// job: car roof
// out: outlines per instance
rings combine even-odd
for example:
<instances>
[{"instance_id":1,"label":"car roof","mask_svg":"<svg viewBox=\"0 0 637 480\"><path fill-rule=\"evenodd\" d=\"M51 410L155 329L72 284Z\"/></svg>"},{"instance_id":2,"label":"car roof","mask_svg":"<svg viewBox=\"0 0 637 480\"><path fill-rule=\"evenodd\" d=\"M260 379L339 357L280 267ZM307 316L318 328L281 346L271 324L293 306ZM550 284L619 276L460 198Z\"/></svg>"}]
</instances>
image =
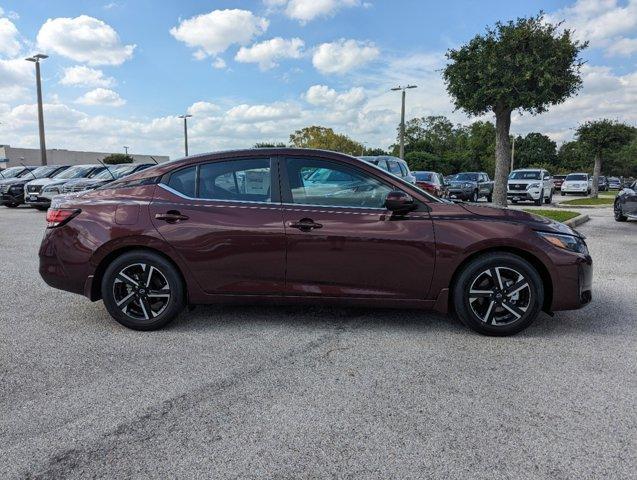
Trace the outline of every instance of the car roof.
<instances>
[{"instance_id":1,"label":"car roof","mask_svg":"<svg viewBox=\"0 0 637 480\"><path fill-rule=\"evenodd\" d=\"M520 169L515 169L511 172L522 171L543 171L547 169L541 168L522 168Z\"/></svg>"}]
</instances>

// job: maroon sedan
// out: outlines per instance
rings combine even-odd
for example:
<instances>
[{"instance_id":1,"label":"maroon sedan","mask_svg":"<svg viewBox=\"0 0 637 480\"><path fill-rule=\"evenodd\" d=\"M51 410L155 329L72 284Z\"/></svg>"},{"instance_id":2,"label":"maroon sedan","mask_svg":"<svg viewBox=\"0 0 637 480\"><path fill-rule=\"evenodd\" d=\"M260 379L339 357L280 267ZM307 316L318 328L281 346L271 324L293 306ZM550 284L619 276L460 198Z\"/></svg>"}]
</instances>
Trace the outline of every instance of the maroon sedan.
<instances>
[{"instance_id":1,"label":"maroon sedan","mask_svg":"<svg viewBox=\"0 0 637 480\"><path fill-rule=\"evenodd\" d=\"M438 199L399 178L349 156L324 151L293 149L259 149L193 156L155 166L92 191L55 197L47 216L48 227L40 249L40 274L50 286L102 300L113 318L127 327L148 331L165 325L190 304L223 303L317 303L431 309L444 313L452 311L470 328L488 335L510 335L527 327L540 313L580 308L591 300L592 262L583 238L568 226L519 211L452 203Z\"/></svg>"}]
</instances>

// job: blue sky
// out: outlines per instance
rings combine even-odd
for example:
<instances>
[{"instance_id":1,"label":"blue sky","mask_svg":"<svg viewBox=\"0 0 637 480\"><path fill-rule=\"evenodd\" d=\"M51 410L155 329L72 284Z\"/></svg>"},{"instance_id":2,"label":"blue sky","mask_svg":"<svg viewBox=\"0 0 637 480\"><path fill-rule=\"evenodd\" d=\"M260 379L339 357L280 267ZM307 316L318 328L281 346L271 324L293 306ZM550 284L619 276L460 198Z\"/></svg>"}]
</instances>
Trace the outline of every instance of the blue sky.
<instances>
[{"instance_id":1,"label":"blue sky","mask_svg":"<svg viewBox=\"0 0 637 480\"><path fill-rule=\"evenodd\" d=\"M147 0L57 1L53 2L0 0L0 142L20 146L37 146L33 67L22 58L40 50L51 56L42 64L48 146L100 150L119 150L129 144L135 152L181 155L181 126L175 115L190 111L192 152L250 146L256 141L285 140L294 129L313 124L329 126L371 146L387 147L394 140L399 111L399 96L388 91L394 84L415 83L420 88L409 92L408 117L435 114L449 115L456 123L472 121L460 112L454 112L440 76L445 50L460 45L495 22L545 11L550 20L562 20L592 45L585 53L584 87L578 96L540 116L514 116L514 132L543 131L558 141L568 140L580 121L605 116L633 123L637 122L637 0L582 0L575 2L501 1L493 2L448 1L444 2L369 0L288 0L154 2Z\"/></svg>"}]
</instances>

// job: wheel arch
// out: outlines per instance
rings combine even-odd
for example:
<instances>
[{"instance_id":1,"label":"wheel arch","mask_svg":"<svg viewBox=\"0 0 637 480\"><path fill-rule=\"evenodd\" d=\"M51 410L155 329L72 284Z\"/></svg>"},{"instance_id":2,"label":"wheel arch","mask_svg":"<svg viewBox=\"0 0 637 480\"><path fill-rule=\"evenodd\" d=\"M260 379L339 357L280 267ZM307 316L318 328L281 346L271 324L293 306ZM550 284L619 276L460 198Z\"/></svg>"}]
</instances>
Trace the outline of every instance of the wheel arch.
<instances>
[{"instance_id":1,"label":"wheel arch","mask_svg":"<svg viewBox=\"0 0 637 480\"><path fill-rule=\"evenodd\" d=\"M149 246L131 245L124 245L108 253L105 257L101 259L94 272L90 292L90 301L96 301L101 299L101 289L103 276L109 264L113 262L115 259L124 254L133 251L141 251L154 253L160 256L174 266L180 277L182 282L187 303L188 301L188 285L183 271L177 263L165 253L158 249Z\"/></svg>"},{"instance_id":2,"label":"wheel arch","mask_svg":"<svg viewBox=\"0 0 637 480\"><path fill-rule=\"evenodd\" d=\"M450 290L448 307L449 311L453 311L454 307L453 300L453 291L455 288L458 277L467 264L482 255L490 253L508 253L516 255L529 262L536 270L541 278L544 290L544 298L542 310L546 312L550 312L553 301L553 282L550 273L541 260L529 252L515 247L507 246L501 246L479 250L474 252L462 261L455 269L450 282Z\"/></svg>"}]
</instances>

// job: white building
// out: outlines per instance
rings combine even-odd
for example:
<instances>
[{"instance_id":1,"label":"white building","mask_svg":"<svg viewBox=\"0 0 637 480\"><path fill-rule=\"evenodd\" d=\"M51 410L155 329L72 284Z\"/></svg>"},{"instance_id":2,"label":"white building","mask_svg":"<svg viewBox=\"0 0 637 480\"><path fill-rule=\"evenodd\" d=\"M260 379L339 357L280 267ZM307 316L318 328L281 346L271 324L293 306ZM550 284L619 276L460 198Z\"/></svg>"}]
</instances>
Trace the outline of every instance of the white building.
<instances>
[{"instance_id":1,"label":"white building","mask_svg":"<svg viewBox=\"0 0 637 480\"><path fill-rule=\"evenodd\" d=\"M102 160L113 152L92 152L76 151L61 149L47 149L47 165L64 165L87 164L98 163L98 160ZM17 148L6 145L0 145L0 169L16 166L22 164L32 166L36 166L41 164L41 157L39 149L24 148ZM150 155L142 155L130 153L129 155L134 158L134 163L154 163ZM170 160L168 156L158 155L151 155L160 163Z\"/></svg>"}]
</instances>

